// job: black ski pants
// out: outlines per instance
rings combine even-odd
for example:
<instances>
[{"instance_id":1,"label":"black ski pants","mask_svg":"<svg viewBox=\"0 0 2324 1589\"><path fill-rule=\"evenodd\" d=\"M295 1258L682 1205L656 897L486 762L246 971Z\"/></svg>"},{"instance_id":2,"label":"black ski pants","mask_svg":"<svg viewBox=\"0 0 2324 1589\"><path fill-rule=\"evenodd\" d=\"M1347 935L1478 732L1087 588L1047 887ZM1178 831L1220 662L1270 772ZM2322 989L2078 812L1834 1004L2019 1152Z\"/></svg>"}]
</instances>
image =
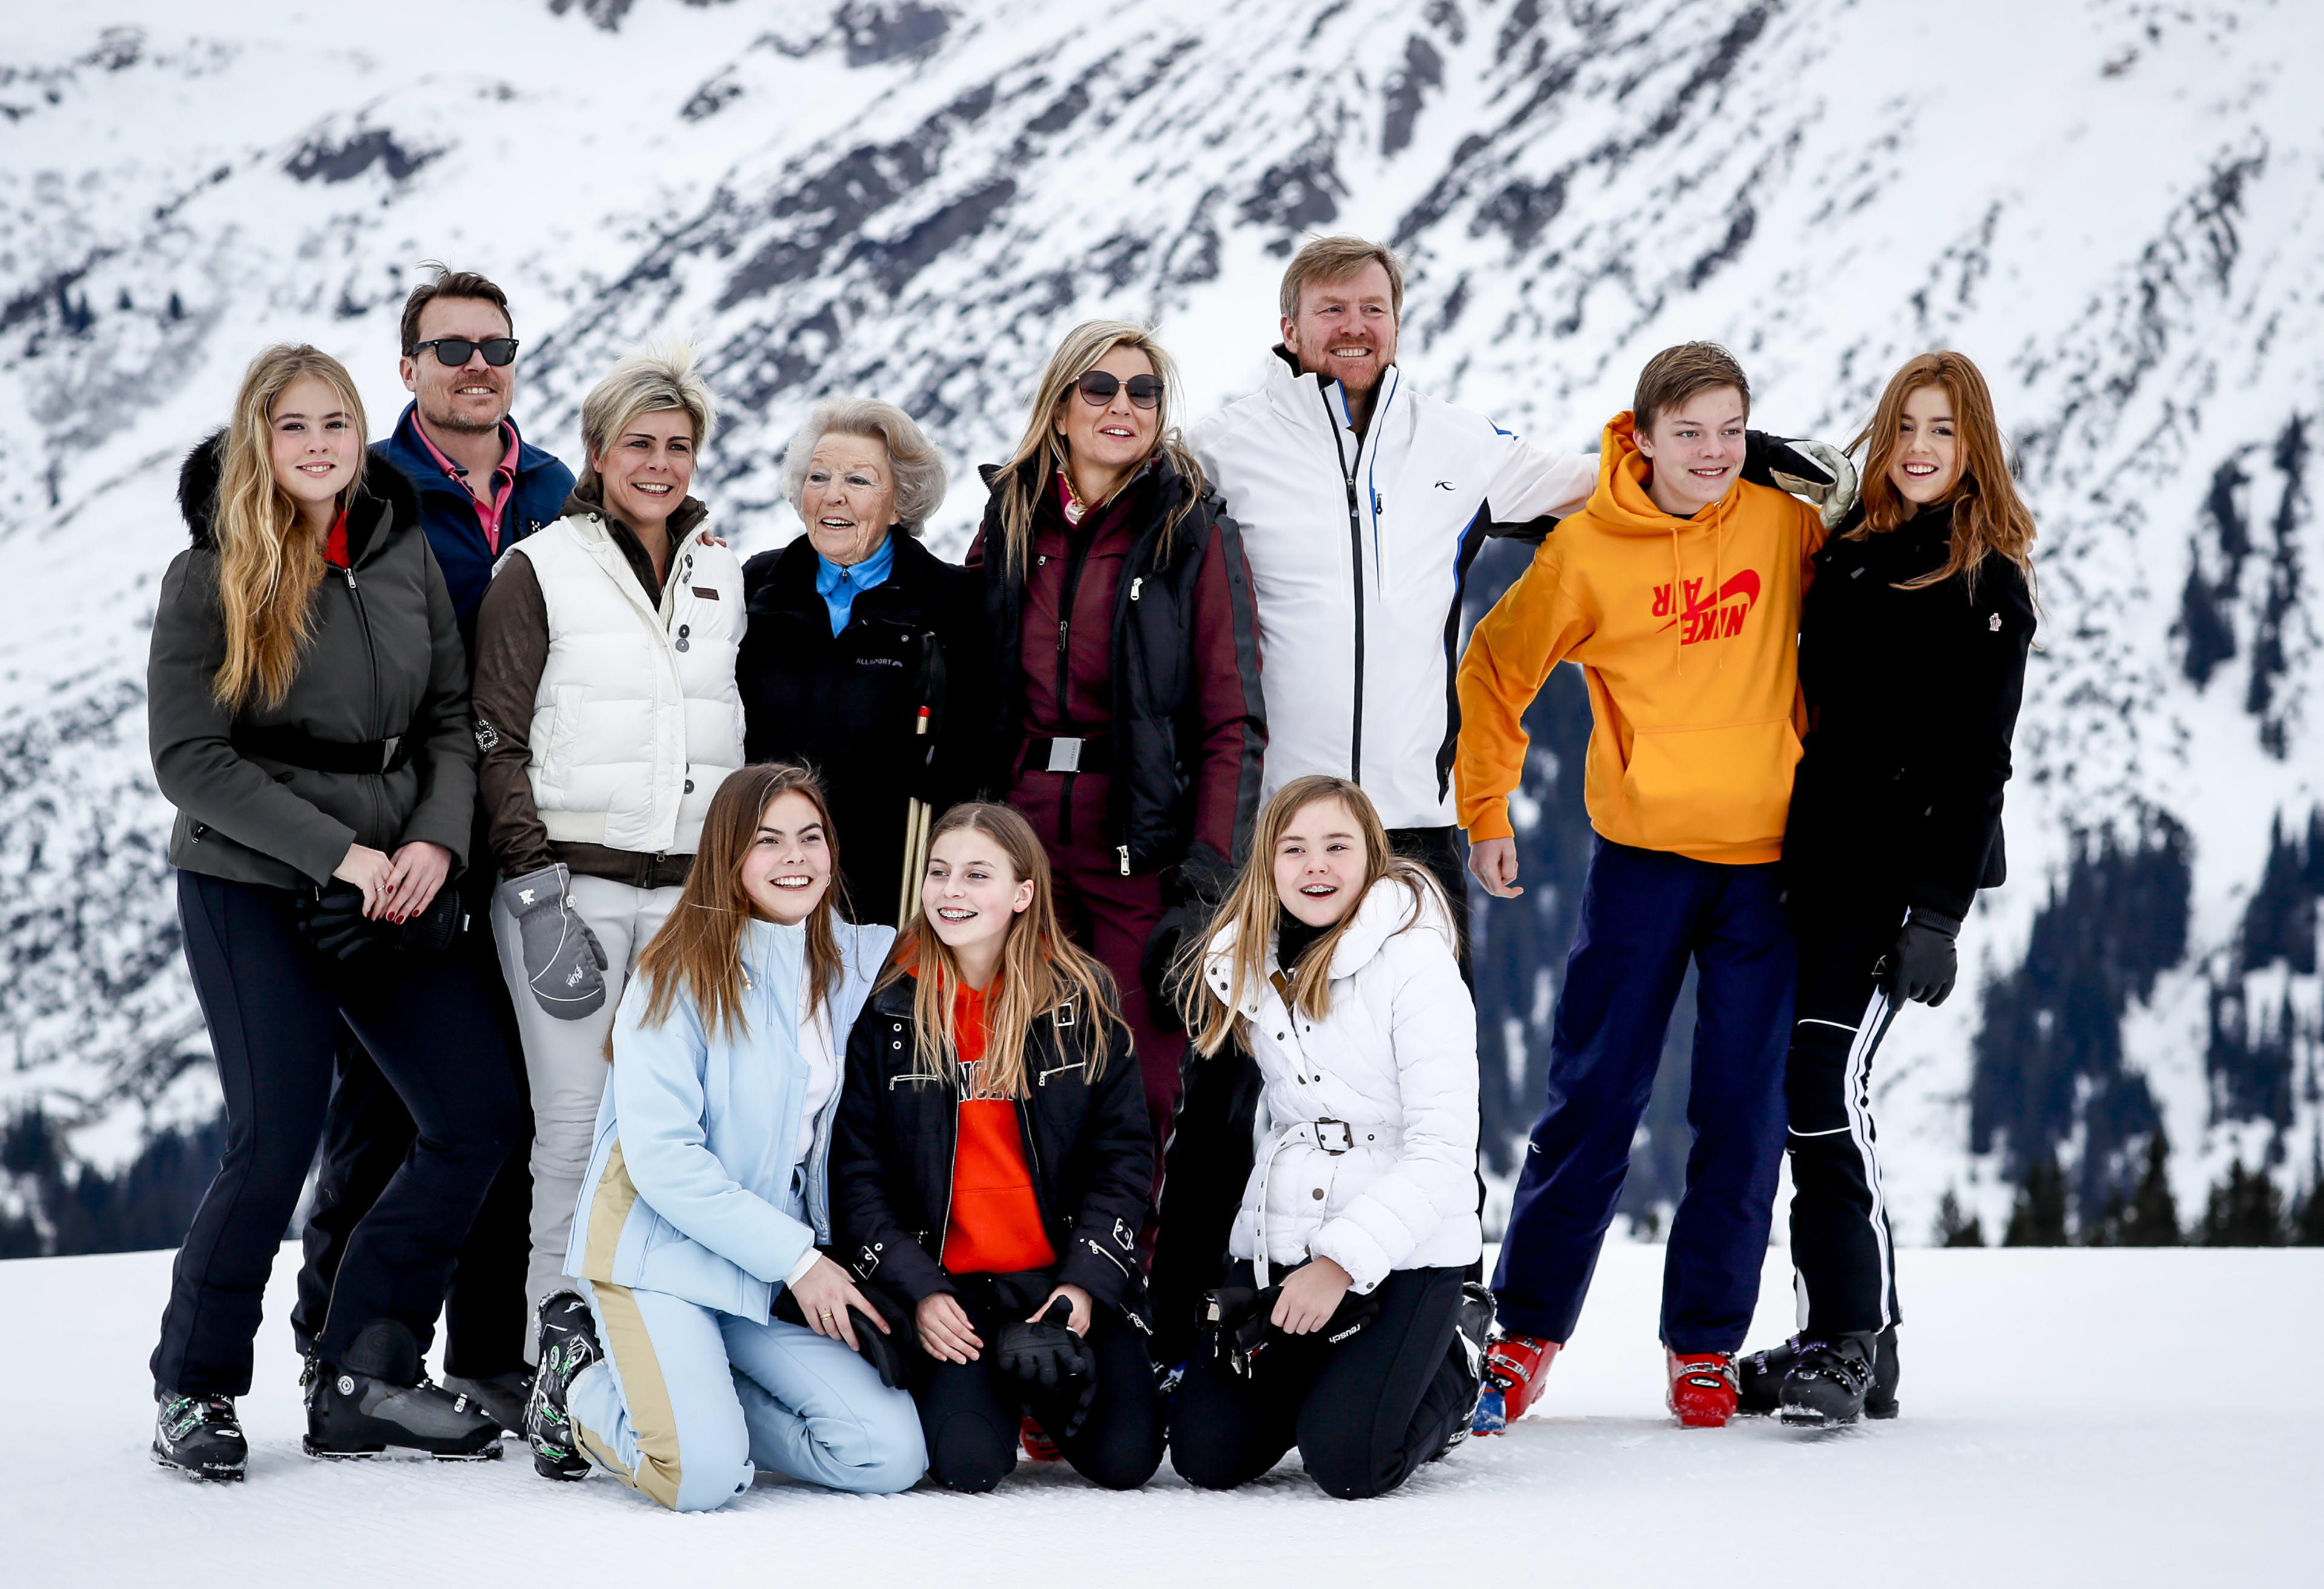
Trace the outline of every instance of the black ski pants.
<instances>
[{"instance_id":1,"label":"black ski pants","mask_svg":"<svg viewBox=\"0 0 2324 1589\"><path fill-rule=\"evenodd\" d=\"M151 1366L156 1386L186 1393L247 1393L264 1288L322 1132L341 1021L353 1030L411 1113L418 1130L406 1159L349 1238L317 1348L332 1362L374 1318L398 1318L426 1345L460 1244L521 1122L508 1057L474 965L458 955L412 966L387 956L353 970L316 955L296 933L290 892L180 872L178 889L187 957L214 1048L226 1104L226 1150L175 1260L171 1293Z\"/></svg>"},{"instance_id":2,"label":"black ski pants","mask_svg":"<svg viewBox=\"0 0 2324 1589\"><path fill-rule=\"evenodd\" d=\"M1165 1446L1166 1412L1143 1335L1111 1307L1094 1307L1087 1342L1098 1360L1093 1400L1078 1430L1065 1434L1078 1403L1078 1390L1047 1390L997 1367L1000 1329L1030 1311L1003 1307L981 1276L960 1277L960 1298L984 1347L977 1361L963 1365L941 1361L913 1346L918 1367L912 1392L922 1420L931 1477L949 1490L973 1493L990 1492L1016 1467L1022 1418L1029 1414L1058 1446L1065 1459L1076 1472L1106 1490L1130 1490L1144 1485L1159 1465Z\"/></svg>"},{"instance_id":3,"label":"black ski pants","mask_svg":"<svg viewBox=\"0 0 2324 1589\"><path fill-rule=\"evenodd\" d=\"M1457 827L1446 827L1390 829L1387 834L1394 855L1418 863L1429 872L1447 896L1457 935L1457 960L1463 981L1473 990L1474 983L1469 938L1469 876Z\"/></svg>"},{"instance_id":4,"label":"black ski pants","mask_svg":"<svg viewBox=\"0 0 2324 1589\"><path fill-rule=\"evenodd\" d=\"M446 1373L480 1380L524 1370L529 1324L525 1295L532 1184L528 1155L532 1120L520 1040L490 926L490 898L497 873L483 866L461 880L468 923L453 953L471 957L504 1045L519 1101L521 1126L460 1248L444 1304ZM324 1328L334 1283L352 1235L408 1157L417 1132L410 1112L361 1044L343 1022L314 1193L302 1238L304 1255L290 1325L302 1354Z\"/></svg>"},{"instance_id":5,"label":"black ski pants","mask_svg":"<svg viewBox=\"0 0 2324 1589\"><path fill-rule=\"evenodd\" d=\"M1376 1289L1381 1307L1357 1335L1334 1346L1316 1335L1273 1337L1250 1378L1240 1376L1217 1353L1208 1333L1198 1344L1171 1405L1170 1454L1175 1471L1199 1489L1230 1489L1268 1474L1296 1444L1309 1474L1329 1495L1357 1500L1389 1493L1442 1451L1473 1407L1477 1383L1454 1340L1462 1294L1462 1270L1442 1267L1393 1271ZM1230 1268L1227 1285L1250 1286L1251 1264L1240 1261Z\"/></svg>"},{"instance_id":6,"label":"black ski pants","mask_svg":"<svg viewBox=\"0 0 2324 1589\"><path fill-rule=\"evenodd\" d=\"M1801 1299L1800 1328L1810 1337L1883 1329L1899 1319L1889 1219L1882 1190L1870 1091L1871 1065L1895 1012L1883 991L1881 963L1895 943L1907 910L1900 893L1875 888L1859 893L1794 892L1791 901L1800 956L1794 1024L1786 1064L1787 1143L1794 1189L1790 1215L1792 1252Z\"/></svg>"}]
</instances>

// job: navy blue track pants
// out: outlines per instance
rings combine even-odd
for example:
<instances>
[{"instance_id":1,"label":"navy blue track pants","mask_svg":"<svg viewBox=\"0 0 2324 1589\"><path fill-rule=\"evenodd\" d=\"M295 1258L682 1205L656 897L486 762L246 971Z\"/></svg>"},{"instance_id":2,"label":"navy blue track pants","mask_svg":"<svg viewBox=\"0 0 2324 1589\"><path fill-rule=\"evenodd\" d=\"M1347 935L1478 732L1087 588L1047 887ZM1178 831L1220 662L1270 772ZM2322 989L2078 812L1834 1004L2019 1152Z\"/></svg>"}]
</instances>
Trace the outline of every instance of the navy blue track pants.
<instances>
[{"instance_id":1,"label":"navy blue track pants","mask_svg":"<svg viewBox=\"0 0 2324 1589\"><path fill-rule=\"evenodd\" d=\"M1688 1110L1694 1139L1666 1250L1661 1327L1664 1343L1681 1353L1739 1350L1757 1302L1785 1132L1784 1080L1794 994L1794 948L1774 865L1724 865L1598 840L1584 887L1580 920L1554 1020L1545 1109L1533 1130L1494 1280L1501 1323L1511 1331L1561 1343L1571 1338L1623 1184L1634 1136L1647 1104L1671 1013L1691 957L1700 968Z\"/></svg>"}]
</instances>

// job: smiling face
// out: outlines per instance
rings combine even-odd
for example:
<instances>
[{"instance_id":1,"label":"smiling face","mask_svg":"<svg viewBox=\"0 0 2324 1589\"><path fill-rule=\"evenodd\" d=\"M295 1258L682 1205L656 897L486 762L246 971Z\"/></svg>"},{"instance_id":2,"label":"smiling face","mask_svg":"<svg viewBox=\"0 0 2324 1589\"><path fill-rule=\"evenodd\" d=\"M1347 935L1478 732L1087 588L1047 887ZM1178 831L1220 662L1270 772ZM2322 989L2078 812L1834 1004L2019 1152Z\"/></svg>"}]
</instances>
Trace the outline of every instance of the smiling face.
<instances>
[{"instance_id":1,"label":"smiling face","mask_svg":"<svg viewBox=\"0 0 2324 1589\"><path fill-rule=\"evenodd\" d=\"M1133 402L1126 384L1120 384L1111 399L1102 404L1091 403L1077 388L1067 393L1054 424L1079 476L1123 475L1154 452L1162 408L1140 409ZM1132 376L1157 374L1152 361L1141 348L1114 346L1093 366L1126 383Z\"/></svg>"},{"instance_id":2,"label":"smiling face","mask_svg":"<svg viewBox=\"0 0 2324 1589\"><path fill-rule=\"evenodd\" d=\"M829 837L815 802L797 790L787 790L769 802L760 818L757 831L742 864L742 882L755 914L788 927L805 921L828 892L833 869Z\"/></svg>"},{"instance_id":3,"label":"smiling face","mask_svg":"<svg viewBox=\"0 0 2324 1589\"><path fill-rule=\"evenodd\" d=\"M1960 468L1954 404L1946 388L1934 384L1917 387L1904 399L1887 478L1898 494L1916 509L1943 499L1959 482Z\"/></svg>"},{"instance_id":4,"label":"smiling face","mask_svg":"<svg viewBox=\"0 0 2324 1589\"><path fill-rule=\"evenodd\" d=\"M1742 393L1731 385L1706 389L1655 414L1650 430L1636 437L1639 451L1653 463L1648 494L1665 513L1683 519L1722 498L1740 474L1744 459L1747 406Z\"/></svg>"},{"instance_id":5,"label":"smiling face","mask_svg":"<svg viewBox=\"0 0 2324 1589\"><path fill-rule=\"evenodd\" d=\"M1312 927L1328 927L1339 921L1360 900L1369 867L1362 828L1342 799L1333 798L1313 800L1294 813L1276 844L1272 864L1276 890L1283 906L1301 921Z\"/></svg>"},{"instance_id":6,"label":"smiling face","mask_svg":"<svg viewBox=\"0 0 2324 1589\"><path fill-rule=\"evenodd\" d=\"M364 455L364 441L346 404L331 384L317 376L305 375L291 383L276 401L269 419L272 470L276 483L300 508L302 519L327 523L336 510L336 498L355 481Z\"/></svg>"},{"instance_id":7,"label":"smiling face","mask_svg":"<svg viewBox=\"0 0 2324 1589\"><path fill-rule=\"evenodd\" d=\"M994 956L1016 916L1030 907L1035 888L1030 879L1019 879L1001 845L991 836L972 827L957 827L941 835L932 843L922 890L922 910L937 938L961 957L975 959L978 948Z\"/></svg>"},{"instance_id":8,"label":"smiling face","mask_svg":"<svg viewBox=\"0 0 2324 1589\"><path fill-rule=\"evenodd\" d=\"M432 430L455 432L482 432L496 430L511 412L516 375L516 363L495 367L486 363L479 346L463 365L446 366L433 347L399 361L404 384L415 396L420 418ZM418 322L418 341L423 343L444 337L461 337L475 342L512 334L509 319L491 301L479 299L436 298L422 306Z\"/></svg>"},{"instance_id":9,"label":"smiling face","mask_svg":"<svg viewBox=\"0 0 2324 1589\"><path fill-rule=\"evenodd\" d=\"M893 523L896 483L888 448L879 439L828 432L818 440L811 454L804 482L801 502L809 541L821 556L844 568L860 562L878 550Z\"/></svg>"},{"instance_id":10,"label":"smiling face","mask_svg":"<svg viewBox=\"0 0 2324 1589\"><path fill-rule=\"evenodd\" d=\"M686 498L695 461L693 420L686 410L670 409L635 415L603 454L594 455L590 462L602 478L606 507L632 529L664 525L669 513Z\"/></svg>"},{"instance_id":11,"label":"smiling face","mask_svg":"<svg viewBox=\"0 0 2324 1589\"><path fill-rule=\"evenodd\" d=\"M1396 357L1398 329L1390 280L1385 266L1373 260L1351 276L1339 282L1305 283L1301 287L1298 316L1280 322L1285 348L1297 359L1302 371L1341 383L1351 393L1370 393Z\"/></svg>"}]
</instances>

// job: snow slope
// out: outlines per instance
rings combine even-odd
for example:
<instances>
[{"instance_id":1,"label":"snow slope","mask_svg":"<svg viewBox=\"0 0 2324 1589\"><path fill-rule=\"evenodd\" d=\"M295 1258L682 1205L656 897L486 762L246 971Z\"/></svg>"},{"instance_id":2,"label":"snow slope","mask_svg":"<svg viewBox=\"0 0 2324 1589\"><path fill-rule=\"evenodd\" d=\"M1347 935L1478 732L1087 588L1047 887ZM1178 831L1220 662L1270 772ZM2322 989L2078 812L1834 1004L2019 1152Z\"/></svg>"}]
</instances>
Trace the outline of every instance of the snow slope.
<instances>
[{"instance_id":1,"label":"snow slope","mask_svg":"<svg viewBox=\"0 0 2324 1589\"><path fill-rule=\"evenodd\" d=\"M831 391L876 391L924 416L961 482L1009 445L1038 364L1064 326L1099 312L1156 319L1204 406L1247 387L1268 339L1281 257L1305 230L1344 227L1393 238L1413 263L1404 363L1418 382L1549 443L1586 448L1655 347L1711 335L1745 356L1767 424L1845 439L1902 356L1948 342L1981 359L2022 454L2051 616L2032 675L2009 808L2013 881L1980 908L1967 955L1988 989L2017 970L2050 892L2098 841L2183 829L2190 881L2182 943L2133 995L2057 993L2028 1028L2075 1039L1975 1061L1980 989L1898 1025L1877 1087L1900 1233L1917 1240L1950 1186L1997 1224L2017 1169L2053 1144L2095 1188L2158 1122L2170 1130L2183 1207L2237 1154L2295 1192L2319 1158L2324 983L2284 960L2246 965L2242 926L2279 814L2295 832L2319 803L2315 589L2324 536L2306 478L2323 385L2324 11L2301 0L1969 0L1937 8L1889 0L1221 0L1161 6L1128 0L867 0L761 7L674 0L470 5L410 0L379 21L290 1L106 0L15 15L0 51L0 1106L41 1102L93 1164L120 1163L159 1125L208 1116L217 1096L181 967L142 728L143 623L180 531L167 501L174 458L222 414L246 357L269 339L310 337L352 363L382 430L401 402L390 357L396 306L421 257L480 264L512 287L527 352L519 420L568 452L579 395L611 357L648 337L696 337L733 421L706 465L718 522L748 549L794 532L773 481L779 448L809 403ZM2218 1012L2247 1010L2270 1103L2222 1081ZM1972 1097L1982 1084L2055 1102L1972 1152ZM932 536L956 550L977 504L959 485ZM1547 1009L1500 1011L1536 1061Z\"/></svg>"},{"instance_id":2,"label":"snow slope","mask_svg":"<svg viewBox=\"0 0 2324 1589\"><path fill-rule=\"evenodd\" d=\"M1165 1472L1142 1493L1109 1495L1059 1470L1021 1471L991 1496L841 1497L771 1481L717 1513L675 1518L602 1476L567 1486L535 1478L519 1445L496 1464L314 1464L298 1454L297 1365L281 1321L297 1250L284 1250L260 1340L257 1392L242 1402L254 1452L241 1486L203 1487L148 1464L144 1359L167 1281L168 1252L0 1263L0 1360L11 1363L10 1439L0 1445L0 1530L8 1583L27 1588L166 1583L184 1588L505 1581L692 1584L1665 1584L1792 1589L1818 1584L2287 1584L2313 1581L2314 1440L2324 1390L2280 1350L2284 1326L2324 1309L2324 1254L2309 1252L1914 1250L1899 1255L1909 1322L1898 1421L1810 1437L1755 1419L1724 1431L1681 1431L1662 1410L1655 1326L1659 1252L1610 1247L1576 1342L1554 1366L1544 1405L1506 1437L1470 1443L1387 1499L1350 1504L1326 1499L1289 1464L1243 1492L1204 1495ZM1789 1329L1788 1272L1768 1268L1755 1342Z\"/></svg>"}]
</instances>

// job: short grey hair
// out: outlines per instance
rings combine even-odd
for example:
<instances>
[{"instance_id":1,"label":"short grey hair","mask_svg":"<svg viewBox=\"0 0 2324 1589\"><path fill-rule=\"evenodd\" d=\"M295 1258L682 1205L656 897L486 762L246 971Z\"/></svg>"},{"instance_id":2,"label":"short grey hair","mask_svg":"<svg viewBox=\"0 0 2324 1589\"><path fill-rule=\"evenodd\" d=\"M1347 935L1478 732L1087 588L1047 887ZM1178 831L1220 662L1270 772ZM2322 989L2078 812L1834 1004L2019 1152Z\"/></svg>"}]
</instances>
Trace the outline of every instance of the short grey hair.
<instances>
[{"instance_id":1,"label":"short grey hair","mask_svg":"<svg viewBox=\"0 0 2324 1589\"><path fill-rule=\"evenodd\" d=\"M682 340L663 350L637 353L621 359L589 393L580 407L585 457L579 485L592 485L598 477L594 461L642 414L679 410L688 414L696 451L707 445L716 425L716 401L696 370L693 349Z\"/></svg>"},{"instance_id":2,"label":"short grey hair","mask_svg":"<svg viewBox=\"0 0 2324 1589\"><path fill-rule=\"evenodd\" d=\"M897 405L875 399L842 397L818 402L791 441L785 457L783 482L787 497L804 521L805 479L815 448L828 434L846 435L881 442L886 449L894 478L896 527L917 537L945 499L949 479L940 453L913 420Z\"/></svg>"}]
</instances>

